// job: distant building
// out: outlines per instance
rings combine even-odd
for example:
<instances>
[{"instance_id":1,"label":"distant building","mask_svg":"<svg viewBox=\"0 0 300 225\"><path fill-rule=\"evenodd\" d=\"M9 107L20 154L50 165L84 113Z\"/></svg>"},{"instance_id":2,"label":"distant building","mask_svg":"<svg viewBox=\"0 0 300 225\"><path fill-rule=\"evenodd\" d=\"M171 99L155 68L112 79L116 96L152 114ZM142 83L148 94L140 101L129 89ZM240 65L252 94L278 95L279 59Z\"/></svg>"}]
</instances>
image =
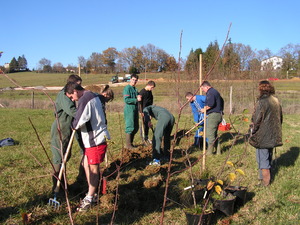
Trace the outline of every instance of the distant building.
<instances>
[{"instance_id":1,"label":"distant building","mask_svg":"<svg viewBox=\"0 0 300 225\"><path fill-rule=\"evenodd\" d=\"M5 63L4 66L5 69L9 69L9 63Z\"/></svg>"},{"instance_id":2,"label":"distant building","mask_svg":"<svg viewBox=\"0 0 300 225\"><path fill-rule=\"evenodd\" d=\"M283 59L281 57L273 56L273 57L266 59L261 62L261 70L278 70L282 68L283 63Z\"/></svg>"}]
</instances>

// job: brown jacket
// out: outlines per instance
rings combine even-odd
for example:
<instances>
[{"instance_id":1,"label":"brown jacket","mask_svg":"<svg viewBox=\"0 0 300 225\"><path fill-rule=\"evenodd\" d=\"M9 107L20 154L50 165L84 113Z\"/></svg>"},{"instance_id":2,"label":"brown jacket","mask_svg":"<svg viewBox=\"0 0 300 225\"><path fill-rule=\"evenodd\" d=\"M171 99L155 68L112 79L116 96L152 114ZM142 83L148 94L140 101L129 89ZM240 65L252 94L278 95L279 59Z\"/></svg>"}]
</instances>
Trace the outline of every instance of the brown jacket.
<instances>
[{"instance_id":1,"label":"brown jacket","mask_svg":"<svg viewBox=\"0 0 300 225\"><path fill-rule=\"evenodd\" d=\"M254 112L252 116L252 121L253 125L252 130L252 134L248 142L254 147L260 149L274 148L274 147L283 145L282 140L282 123L283 119L282 114L282 109L280 104L277 98L272 95L268 96L263 94L258 100L256 104Z\"/></svg>"}]
</instances>

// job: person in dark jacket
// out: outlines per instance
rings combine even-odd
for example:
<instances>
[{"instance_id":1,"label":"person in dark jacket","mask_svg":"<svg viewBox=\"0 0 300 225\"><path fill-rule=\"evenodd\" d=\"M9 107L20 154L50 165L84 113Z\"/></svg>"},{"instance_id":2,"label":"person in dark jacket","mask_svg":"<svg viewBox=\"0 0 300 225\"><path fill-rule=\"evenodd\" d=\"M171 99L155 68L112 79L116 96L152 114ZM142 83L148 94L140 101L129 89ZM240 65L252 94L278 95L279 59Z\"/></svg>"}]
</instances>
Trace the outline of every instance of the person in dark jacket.
<instances>
[{"instance_id":1,"label":"person in dark jacket","mask_svg":"<svg viewBox=\"0 0 300 225\"><path fill-rule=\"evenodd\" d=\"M51 145L52 159L54 170L52 179L53 183L53 190L55 189L58 175L60 170L62 161L62 157L65 153L71 136L71 123L75 115L76 111L76 104L66 95L65 86L58 94L56 98L55 105L55 119L51 127ZM80 84L82 83L82 79L77 75L73 74L68 77L67 82L74 82ZM77 133L77 139L82 152L84 148L82 142L80 134ZM79 168L79 175L78 180L85 174L83 168ZM84 180L84 178L81 179Z\"/></svg>"},{"instance_id":2,"label":"person in dark jacket","mask_svg":"<svg viewBox=\"0 0 300 225\"><path fill-rule=\"evenodd\" d=\"M170 148L171 138L170 136L174 125L175 119L173 115L167 110L164 108L157 106L151 105L146 107L145 107L143 111L145 119L145 120L148 124L149 127L152 127L151 118L156 118L157 122L152 142L152 151L153 161L149 163L151 164L149 165L160 165L161 158L162 159L168 161L170 156L169 152ZM164 147L162 152L161 150L161 146L162 138L164 138Z\"/></svg>"},{"instance_id":3,"label":"person in dark jacket","mask_svg":"<svg viewBox=\"0 0 300 225\"><path fill-rule=\"evenodd\" d=\"M213 154L213 150L216 146L217 152L217 154L221 154L221 151L217 133L219 124L222 122L223 113L224 105L224 101L219 92L211 86L211 85L208 81L204 81L201 86L201 88L206 94L205 109L207 113L207 124L206 131L208 142L208 149L206 154L208 155ZM201 112L204 112L204 109L202 109Z\"/></svg>"},{"instance_id":4,"label":"person in dark jacket","mask_svg":"<svg viewBox=\"0 0 300 225\"><path fill-rule=\"evenodd\" d=\"M282 145L282 123L283 119L282 112L282 108L280 104L278 99L274 96L275 90L273 86L267 80L259 81L259 87L258 87L260 94L256 103L254 111L252 117L251 132L251 136L249 142L252 146L256 148L256 157L258 165L259 171L259 178L264 186L268 186L270 183L271 175L270 173L272 157L273 148L277 147Z\"/></svg>"},{"instance_id":5,"label":"person in dark jacket","mask_svg":"<svg viewBox=\"0 0 300 225\"><path fill-rule=\"evenodd\" d=\"M153 105L153 96L152 91L155 87L156 85L154 81L150 80L145 87L139 92L140 98L141 96L141 101L139 101L139 109L142 116L143 121L144 125L143 123L142 125L144 129L143 134L144 141L148 141L149 128L145 121L143 117L143 109L148 106L151 105Z\"/></svg>"}]
</instances>

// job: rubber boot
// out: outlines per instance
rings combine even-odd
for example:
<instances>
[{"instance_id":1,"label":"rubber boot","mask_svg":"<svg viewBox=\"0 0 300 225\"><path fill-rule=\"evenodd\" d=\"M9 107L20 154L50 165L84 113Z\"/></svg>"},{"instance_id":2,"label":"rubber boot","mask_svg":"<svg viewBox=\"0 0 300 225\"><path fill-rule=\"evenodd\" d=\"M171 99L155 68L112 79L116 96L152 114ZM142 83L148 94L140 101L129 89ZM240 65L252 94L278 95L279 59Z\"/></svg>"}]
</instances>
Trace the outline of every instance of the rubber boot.
<instances>
[{"instance_id":1,"label":"rubber boot","mask_svg":"<svg viewBox=\"0 0 300 225\"><path fill-rule=\"evenodd\" d=\"M68 187L70 188L68 188L70 192L76 194L74 193L79 193L88 189L88 185L86 176L84 168L82 164L80 163L78 176L77 176L76 180L73 184Z\"/></svg>"},{"instance_id":2,"label":"rubber boot","mask_svg":"<svg viewBox=\"0 0 300 225\"><path fill-rule=\"evenodd\" d=\"M61 166L61 164L53 164L55 171L56 172L53 172L52 180L53 184L52 188L52 192L55 192L55 190L57 186L58 178ZM62 196L64 193L64 185L65 185L64 181L64 177L62 176L60 184L60 186L58 194Z\"/></svg>"},{"instance_id":3,"label":"rubber boot","mask_svg":"<svg viewBox=\"0 0 300 225\"><path fill-rule=\"evenodd\" d=\"M131 140L131 134L127 133L125 135L126 140L125 138L126 141L125 146L125 148L129 149L133 149L133 147L131 143L132 143Z\"/></svg>"},{"instance_id":4,"label":"rubber boot","mask_svg":"<svg viewBox=\"0 0 300 225\"><path fill-rule=\"evenodd\" d=\"M206 153L206 155L212 155L213 154L213 150L214 146L213 145L209 145L211 146L208 146Z\"/></svg>"},{"instance_id":5,"label":"rubber boot","mask_svg":"<svg viewBox=\"0 0 300 225\"><path fill-rule=\"evenodd\" d=\"M133 148L137 147L133 145L134 135L135 137L135 135L131 133L130 135L130 139L131 145Z\"/></svg>"},{"instance_id":6,"label":"rubber boot","mask_svg":"<svg viewBox=\"0 0 300 225\"><path fill-rule=\"evenodd\" d=\"M263 178L262 180L262 184L265 186L268 186L270 183L270 177L271 179L270 173L270 169L261 169Z\"/></svg>"},{"instance_id":7,"label":"rubber boot","mask_svg":"<svg viewBox=\"0 0 300 225\"><path fill-rule=\"evenodd\" d=\"M55 177L58 177L59 173L57 172L58 173L54 173L52 177L52 184L53 182L52 188L52 192L54 192L56 188L57 184L57 178Z\"/></svg>"},{"instance_id":8,"label":"rubber boot","mask_svg":"<svg viewBox=\"0 0 300 225\"><path fill-rule=\"evenodd\" d=\"M56 171L53 171L52 180L53 185L52 187L52 191L53 193L57 185L57 179L58 181L57 177L58 178L61 165L59 164L53 164L54 170Z\"/></svg>"}]
</instances>

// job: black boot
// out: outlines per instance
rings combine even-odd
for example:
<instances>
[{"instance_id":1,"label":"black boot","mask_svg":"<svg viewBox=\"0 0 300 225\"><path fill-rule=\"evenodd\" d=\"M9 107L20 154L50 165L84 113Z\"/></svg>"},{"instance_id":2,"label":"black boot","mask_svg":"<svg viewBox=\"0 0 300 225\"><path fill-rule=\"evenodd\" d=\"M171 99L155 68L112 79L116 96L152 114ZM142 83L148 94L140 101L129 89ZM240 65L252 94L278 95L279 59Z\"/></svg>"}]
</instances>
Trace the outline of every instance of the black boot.
<instances>
[{"instance_id":1,"label":"black boot","mask_svg":"<svg viewBox=\"0 0 300 225\"><path fill-rule=\"evenodd\" d=\"M137 147L133 145L133 142L135 134L130 133L132 134L130 134L130 139L131 145L133 148Z\"/></svg>"},{"instance_id":2,"label":"black boot","mask_svg":"<svg viewBox=\"0 0 300 225\"><path fill-rule=\"evenodd\" d=\"M52 177L52 181L53 185L52 188L52 192L54 192L57 186L57 181L58 181L57 177L58 178L61 165L62 164L53 164L54 169Z\"/></svg>"},{"instance_id":3,"label":"black boot","mask_svg":"<svg viewBox=\"0 0 300 225\"><path fill-rule=\"evenodd\" d=\"M82 192L88 189L88 185L84 168L82 164L80 163L78 176L77 177L75 182L71 185L70 185L68 189L69 189L70 193L77 194Z\"/></svg>"}]
</instances>

